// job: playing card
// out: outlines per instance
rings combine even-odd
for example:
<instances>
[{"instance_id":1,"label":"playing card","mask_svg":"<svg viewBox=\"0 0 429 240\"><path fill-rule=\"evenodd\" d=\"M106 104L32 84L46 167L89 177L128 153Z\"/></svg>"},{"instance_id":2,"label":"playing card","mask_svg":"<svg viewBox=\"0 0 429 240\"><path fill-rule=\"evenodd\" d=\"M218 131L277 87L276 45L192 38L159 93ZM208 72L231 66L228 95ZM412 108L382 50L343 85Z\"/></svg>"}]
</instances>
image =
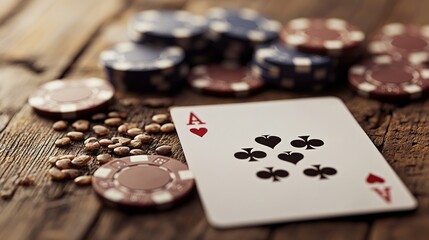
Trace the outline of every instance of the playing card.
<instances>
[{"instance_id":1,"label":"playing card","mask_svg":"<svg viewBox=\"0 0 429 240\"><path fill-rule=\"evenodd\" d=\"M216 227L231 227L340 216L415 209L417 205L416 201L367 136L341 101L332 97L320 98L203 106L175 107L170 110L189 166L195 177L198 190L209 222Z\"/></svg>"}]
</instances>

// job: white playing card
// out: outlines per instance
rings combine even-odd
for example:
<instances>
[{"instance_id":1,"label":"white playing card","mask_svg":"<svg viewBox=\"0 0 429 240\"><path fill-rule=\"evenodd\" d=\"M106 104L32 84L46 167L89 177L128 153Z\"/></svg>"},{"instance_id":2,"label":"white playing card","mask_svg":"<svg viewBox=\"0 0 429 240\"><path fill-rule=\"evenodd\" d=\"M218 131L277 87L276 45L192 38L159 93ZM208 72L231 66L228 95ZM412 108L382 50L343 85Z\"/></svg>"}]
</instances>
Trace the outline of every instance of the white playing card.
<instances>
[{"instance_id":1,"label":"white playing card","mask_svg":"<svg viewBox=\"0 0 429 240\"><path fill-rule=\"evenodd\" d=\"M331 97L321 98L203 106L175 107L170 110L189 166L195 177L198 190L209 222L214 226L222 228L311 219L414 209L417 205L416 201L355 120L346 107L339 99Z\"/></svg>"}]
</instances>

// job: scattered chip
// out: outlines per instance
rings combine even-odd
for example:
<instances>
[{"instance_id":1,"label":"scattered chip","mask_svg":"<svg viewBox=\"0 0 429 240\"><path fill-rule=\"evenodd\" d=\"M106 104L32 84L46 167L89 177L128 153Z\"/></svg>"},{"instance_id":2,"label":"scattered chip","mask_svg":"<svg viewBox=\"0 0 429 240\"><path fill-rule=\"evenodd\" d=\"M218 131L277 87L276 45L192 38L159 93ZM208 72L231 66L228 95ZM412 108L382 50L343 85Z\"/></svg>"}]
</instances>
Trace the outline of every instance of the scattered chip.
<instances>
[{"instance_id":1,"label":"scattered chip","mask_svg":"<svg viewBox=\"0 0 429 240\"><path fill-rule=\"evenodd\" d=\"M203 93L226 96L246 96L261 89L264 85L264 81L251 75L244 66L239 66L233 63L224 63L220 64L213 64L196 66L192 69L189 77L188 78L188 83L195 89Z\"/></svg>"},{"instance_id":2,"label":"scattered chip","mask_svg":"<svg viewBox=\"0 0 429 240\"><path fill-rule=\"evenodd\" d=\"M254 59L257 63L261 64L271 71L274 72L279 72L283 70L289 73L294 74L306 74L314 72L314 77L317 81L317 79L324 76L334 65L334 61L330 57L318 55L309 54L295 51L287 48L281 43L277 43L269 45L263 46L256 50ZM322 73L324 70L325 74Z\"/></svg>"},{"instance_id":3,"label":"scattered chip","mask_svg":"<svg viewBox=\"0 0 429 240\"><path fill-rule=\"evenodd\" d=\"M412 25L406 25L399 23L390 23L392 24L385 25L378 34L376 34L370 43L368 49L370 53L375 54L388 54L393 56L397 60L409 57L412 53L415 56L423 56L419 53L427 54L429 50L429 25L424 26ZM429 59L423 59L426 61Z\"/></svg>"},{"instance_id":4,"label":"scattered chip","mask_svg":"<svg viewBox=\"0 0 429 240\"><path fill-rule=\"evenodd\" d=\"M429 68L423 65L414 65L404 61L395 61L390 55L380 55L364 61L352 67L349 71L349 85L361 96L373 98L385 101L390 101L394 102L418 99L428 94L429 88Z\"/></svg>"},{"instance_id":5,"label":"scattered chip","mask_svg":"<svg viewBox=\"0 0 429 240\"><path fill-rule=\"evenodd\" d=\"M38 114L48 117L66 119L72 119L93 114L106 108L109 102L114 97L114 88L107 82L102 79L94 78L88 78L90 79L72 80L55 80L44 84L37 89L29 98L29 103Z\"/></svg>"},{"instance_id":6,"label":"scattered chip","mask_svg":"<svg viewBox=\"0 0 429 240\"><path fill-rule=\"evenodd\" d=\"M287 46L304 52L334 56L340 56L345 54L349 54L358 48L363 41L365 37L364 33L357 27L348 23L342 19L330 18L325 19L316 18L312 19L306 18L298 18L290 21L283 29L280 36L281 38Z\"/></svg>"},{"instance_id":7,"label":"scattered chip","mask_svg":"<svg viewBox=\"0 0 429 240\"><path fill-rule=\"evenodd\" d=\"M156 155L136 155L113 160L100 167L94 174L92 182L93 189L97 195L107 202L116 206L131 209L160 209L168 207L185 199L189 194L193 188L194 184L193 176L186 165L174 159L168 157Z\"/></svg>"}]
</instances>

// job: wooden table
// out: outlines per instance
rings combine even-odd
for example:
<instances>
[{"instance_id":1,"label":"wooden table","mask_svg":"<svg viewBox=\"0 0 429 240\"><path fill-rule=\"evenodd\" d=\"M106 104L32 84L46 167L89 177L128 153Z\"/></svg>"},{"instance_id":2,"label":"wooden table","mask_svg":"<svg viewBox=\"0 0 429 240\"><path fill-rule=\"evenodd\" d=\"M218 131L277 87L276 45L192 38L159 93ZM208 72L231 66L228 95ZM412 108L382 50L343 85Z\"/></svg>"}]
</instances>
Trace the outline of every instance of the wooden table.
<instances>
[{"instance_id":1,"label":"wooden table","mask_svg":"<svg viewBox=\"0 0 429 240\"><path fill-rule=\"evenodd\" d=\"M197 194L187 203L170 211L148 214L130 214L102 206L94 196L91 187L77 187L71 182L64 183L52 182L45 174L50 167L45 160L49 156L64 153L78 153L82 147L78 144L66 149L56 148L52 143L64 133L54 132L51 127L52 121L38 117L26 103L27 96L41 84L54 79L66 77L96 76L103 77L102 71L97 67L98 55L101 51L112 44L126 39L126 22L133 13L142 9L163 8L185 9L202 14L211 6L250 7L284 22L297 17L341 17L359 26L370 36L385 23L394 21L423 24L429 23L429 1L419 0L326 0L322 1L302 0L291 1L279 0L236 0L232 1L180 0L155 0L137 1L127 0L1 0L0 9L0 186L2 193L10 193L11 199L0 199L0 239L110 239L302 239L429 239L429 99L398 106L357 97L345 85L317 95L335 95L342 99L371 139L419 201L419 208L415 213L324 220L228 230L217 230L208 225ZM187 88L174 98L176 105L208 104L308 97L313 95L276 90L270 90L248 98L219 98L200 95ZM148 121L153 112L165 112L167 109L151 109L137 105L129 108L131 121ZM163 135L151 147L149 153L153 152L153 146L158 143L170 143L175 145L173 157L185 161L177 135ZM14 183L18 177L32 175L36 185L28 187L17 187ZM118 99L133 97L142 100L148 96L118 94Z\"/></svg>"}]
</instances>

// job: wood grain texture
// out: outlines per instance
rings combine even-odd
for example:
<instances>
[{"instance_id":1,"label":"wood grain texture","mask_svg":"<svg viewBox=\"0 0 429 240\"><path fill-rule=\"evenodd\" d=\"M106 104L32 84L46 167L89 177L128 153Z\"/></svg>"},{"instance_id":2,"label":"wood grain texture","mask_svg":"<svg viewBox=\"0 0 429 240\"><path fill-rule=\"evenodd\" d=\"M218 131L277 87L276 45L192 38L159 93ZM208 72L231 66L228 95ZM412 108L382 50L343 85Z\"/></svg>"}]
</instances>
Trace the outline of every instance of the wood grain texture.
<instances>
[{"instance_id":1,"label":"wood grain texture","mask_svg":"<svg viewBox=\"0 0 429 240\"><path fill-rule=\"evenodd\" d=\"M399 106L357 97L344 84L318 94L296 93L271 89L249 98L220 98L200 95L187 87L173 98L176 105L184 105L247 102L319 96L338 96L343 100L363 129L417 198L420 206L416 213L407 214L325 220L226 230L213 229L207 222L196 191L189 201L177 208L158 213L129 213L102 206L89 188L80 188L71 183L51 182L45 174L49 167L45 161L48 156L64 153L81 153L81 144L77 143L66 149L59 149L53 146L53 142L64 134L51 130L52 121L36 116L25 102L29 94L41 83L60 77L105 76L98 66L98 56L101 51L117 42L126 41L126 25L130 16L140 10L164 8L184 9L203 14L211 7L217 6L253 8L284 23L295 17L341 17L359 26L370 36L383 24L396 21L429 24L429 17L426 13L429 3L421 0L373 1L369 0L357 1L328 0L324 1L300 0L240 0L234 1L216 0L139 0L132 1L120 0L48 0L18 1L4 0L0 12L0 190L11 190L15 195L9 200L0 200L0 239L237 239L426 239L429 234L429 178L428 170L429 154L429 100ZM167 112L167 108L155 109L145 107L138 103L127 107L117 103L112 107L131 112L128 121L138 123L141 127L155 113ZM150 154L161 144L173 144L173 157L185 163L185 157L176 134L159 135L153 143L145 148ZM28 175L33 176L36 184L30 187L17 187L13 184L16 179ZM117 93L117 99L132 98L140 101L151 95ZM84 173L94 172L96 165L91 165Z\"/></svg>"}]
</instances>

